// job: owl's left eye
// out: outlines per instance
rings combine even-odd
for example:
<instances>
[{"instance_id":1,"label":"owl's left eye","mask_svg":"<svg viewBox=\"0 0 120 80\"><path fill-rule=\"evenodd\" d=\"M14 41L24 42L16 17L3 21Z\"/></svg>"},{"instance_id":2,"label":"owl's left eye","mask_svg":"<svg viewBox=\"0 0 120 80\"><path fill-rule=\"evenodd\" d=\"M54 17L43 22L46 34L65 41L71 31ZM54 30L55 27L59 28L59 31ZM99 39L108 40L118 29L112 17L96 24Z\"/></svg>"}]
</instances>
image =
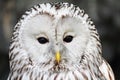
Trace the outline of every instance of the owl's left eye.
<instances>
[{"instance_id":1,"label":"owl's left eye","mask_svg":"<svg viewBox=\"0 0 120 80\"><path fill-rule=\"evenodd\" d=\"M68 43L72 41L73 40L73 36L69 35L67 36L63 39L63 41Z\"/></svg>"},{"instance_id":2,"label":"owl's left eye","mask_svg":"<svg viewBox=\"0 0 120 80\"><path fill-rule=\"evenodd\" d=\"M45 43L49 42L47 38L43 37L39 37L38 39L37 37L38 42L42 44L46 44Z\"/></svg>"}]
</instances>

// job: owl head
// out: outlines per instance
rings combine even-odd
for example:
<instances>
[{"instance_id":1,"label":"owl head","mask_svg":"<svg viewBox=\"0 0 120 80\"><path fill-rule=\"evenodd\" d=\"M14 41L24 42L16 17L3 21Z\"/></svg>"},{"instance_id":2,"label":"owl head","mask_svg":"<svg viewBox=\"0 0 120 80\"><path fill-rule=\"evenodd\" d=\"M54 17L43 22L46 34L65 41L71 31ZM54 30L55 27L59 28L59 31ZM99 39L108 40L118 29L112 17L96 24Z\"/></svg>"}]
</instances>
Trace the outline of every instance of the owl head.
<instances>
[{"instance_id":1,"label":"owl head","mask_svg":"<svg viewBox=\"0 0 120 80\"><path fill-rule=\"evenodd\" d=\"M101 45L99 41L99 37L95 27L93 23L86 13L78 7L72 4L64 3L56 3L54 4L50 3L46 3L44 4L39 4L27 11L25 13L21 18L19 22L15 26L13 35L12 39L12 43L10 47L10 57L11 63L17 60L21 60L18 62L22 64L21 65L27 64L31 64L35 66L40 66L44 65L51 66L64 65L65 67L69 67L76 64L81 64L86 63L86 57L88 57L87 59L88 61L90 56L91 58L89 59L99 59L98 57L96 58L93 57L101 54ZM22 61L27 61L23 64ZM17 62L16 65L17 67Z\"/></svg>"}]
</instances>

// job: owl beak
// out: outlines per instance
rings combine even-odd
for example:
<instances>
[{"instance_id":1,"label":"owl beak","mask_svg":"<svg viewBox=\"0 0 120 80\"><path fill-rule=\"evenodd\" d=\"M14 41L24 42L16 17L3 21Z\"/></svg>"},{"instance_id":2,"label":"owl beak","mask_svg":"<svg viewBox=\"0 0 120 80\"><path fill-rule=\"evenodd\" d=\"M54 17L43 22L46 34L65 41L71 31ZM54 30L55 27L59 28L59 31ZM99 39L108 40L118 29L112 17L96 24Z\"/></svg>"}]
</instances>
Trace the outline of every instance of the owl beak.
<instances>
[{"instance_id":1,"label":"owl beak","mask_svg":"<svg viewBox=\"0 0 120 80\"><path fill-rule=\"evenodd\" d=\"M59 51L57 51L55 55L56 62L59 64L61 59L61 56Z\"/></svg>"}]
</instances>

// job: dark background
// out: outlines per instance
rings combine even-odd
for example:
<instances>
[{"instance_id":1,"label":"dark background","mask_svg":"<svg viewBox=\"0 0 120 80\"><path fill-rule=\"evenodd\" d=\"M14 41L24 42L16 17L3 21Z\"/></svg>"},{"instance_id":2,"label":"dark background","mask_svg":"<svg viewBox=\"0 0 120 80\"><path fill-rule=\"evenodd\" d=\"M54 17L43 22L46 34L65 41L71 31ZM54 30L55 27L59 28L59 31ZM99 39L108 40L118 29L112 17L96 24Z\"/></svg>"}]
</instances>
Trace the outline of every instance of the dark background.
<instances>
[{"instance_id":1,"label":"dark background","mask_svg":"<svg viewBox=\"0 0 120 80\"><path fill-rule=\"evenodd\" d=\"M84 9L87 14L91 17L94 22L95 25L98 30L102 44L103 50L103 55L105 59L109 62L115 74L116 80L119 80L120 78L120 64L119 60L120 56L120 0L0 0L0 80L6 80L9 72L8 52L9 47L9 43L12 31L13 31L13 28L21 16L27 9L31 7L35 4L46 2L67 2L72 3L78 6L82 9Z\"/></svg>"}]
</instances>

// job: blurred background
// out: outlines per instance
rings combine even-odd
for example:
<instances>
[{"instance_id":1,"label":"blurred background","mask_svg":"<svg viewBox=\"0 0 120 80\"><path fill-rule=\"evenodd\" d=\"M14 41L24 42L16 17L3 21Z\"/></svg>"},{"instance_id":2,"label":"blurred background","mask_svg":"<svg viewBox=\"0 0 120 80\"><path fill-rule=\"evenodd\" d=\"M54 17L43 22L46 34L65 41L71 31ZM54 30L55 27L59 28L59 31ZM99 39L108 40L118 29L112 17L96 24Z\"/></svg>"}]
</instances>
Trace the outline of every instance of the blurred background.
<instances>
[{"instance_id":1,"label":"blurred background","mask_svg":"<svg viewBox=\"0 0 120 80\"><path fill-rule=\"evenodd\" d=\"M119 63L120 57L120 0L0 0L0 80L6 80L9 72L8 52L9 47L9 43L12 31L13 31L13 28L21 16L25 11L34 5L39 3L50 2L67 2L72 3L78 6L82 9L84 9L87 14L91 17L100 35L100 37L103 49L103 55L105 59L109 62L115 74L116 80L119 80L120 78L120 61Z\"/></svg>"}]
</instances>

